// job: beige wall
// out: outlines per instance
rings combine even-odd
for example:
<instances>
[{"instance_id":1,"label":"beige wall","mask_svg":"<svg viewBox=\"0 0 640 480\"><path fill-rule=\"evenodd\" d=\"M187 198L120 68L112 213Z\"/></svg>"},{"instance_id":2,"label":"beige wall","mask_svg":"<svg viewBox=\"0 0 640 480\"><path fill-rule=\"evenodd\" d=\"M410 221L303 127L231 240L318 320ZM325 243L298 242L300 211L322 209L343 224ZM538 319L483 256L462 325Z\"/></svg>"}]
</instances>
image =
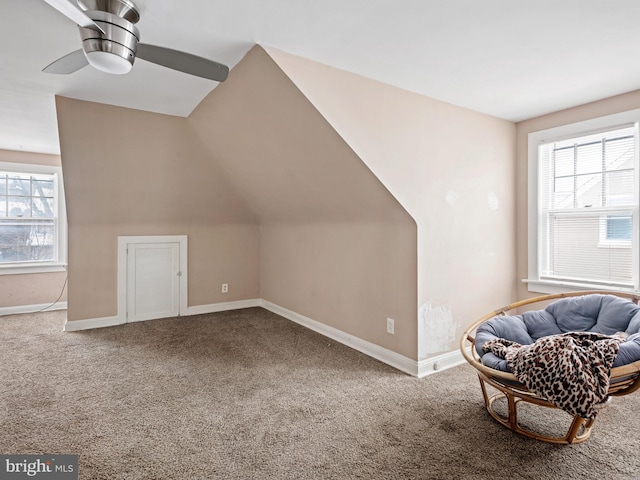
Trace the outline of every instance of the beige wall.
<instances>
[{"instance_id":1,"label":"beige wall","mask_svg":"<svg viewBox=\"0 0 640 480\"><path fill-rule=\"evenodd\" d=\"M412 216L417 224L418 236L417 253L418 303L413 307L419 323L418 340L419 360L458 348L459 337L465 327L481 315L513 300L515 292L515 190L515 127L512 123L422 96L269 48L268 53Z\"/></svg>"},{"instance_id":2,"label":"beige wall","mask_svg":"<svg viewBox=\"0 0 640 480\"><path fill-rule=\"evenodd\" d=\"M527 278L528 272L528 137L530 133L570 124L640 108L640 90L606 99L521 122L517 124L517 177L516 181L517 227L516 245L517 249L517 272L518 294L519 299L532 297L540 294L528 292L527 286L520 281Z\"/></svg>"},{"instance_id":3,"label":"beige wall","mask_svg":"<svg viewBox=\"0 0 640 480\"><path fill-rule=\"evenodd\" d=\"M51 273L21 274L0 275L0 307L12 307L51 304L60 297L59 301L63 302L67 301L67 290L64 286L66 276L66 272L55 272Z\"/></svg>"},{"instance_id":4,"label":"beige wall","mask_svg":"<svg viewBox=\"0 0 640 480\"><path fill-rule=\"evenodd\" d=\"M320 322L389 349L413 359L417 358L415 310L416 294L416 229L413 223L377 223L352 222L348 223L319 223L262 226L262 288L263 298ZM392 336L386 332L386 318L395 320L395 332Z\"/></svg>"},{"instance_id":5,"label":"beige wall","mask_svg":"<svg viewBox=\"0 0 640 480\"><path fill-rule=\"evenodd\" d=\"M66 272L57 272L53 273L0 275L0 307L6 307L36 305L53 303L59 296L62 303L67 300L66 288L63 292L64 283L66 276ZM22 163L55 166L60 166L60 157L56 155L0 150L0 162Z\"/></svg>"},{"instance_id":6,"label":"beige wall","mask_svg":"<svg viewBox=\"0 0 640 480\"><path fill-rule=\"evenodd\" d=\"M121 235L188 235L189 251L188 306L194 306L259 297L259 229L255 217L187 125L186 119L58 97L57 102L58 118L69 227L69 296L68 319L73 320L113 316L117 314L117 237ZM230 284L230 293L220 294L220 284L224 281Z\"/></svg>"},{"instance_id":7,"label":"beige wall","mask_svg":"<svg viewBox=\"0 0 640 480\"><path fill-rule=\"evenodd\" d=\"M260 47L255 47L232 71L228 81L216 88L190 116L189 121L211 153L256 213L261 225L261 276L262 298L345 332L412 358L416 360L416 234L415 223L377 178ZM386 317L394 318L397 334L391 335L386 333Z\"/></svg>"}]
</instances>

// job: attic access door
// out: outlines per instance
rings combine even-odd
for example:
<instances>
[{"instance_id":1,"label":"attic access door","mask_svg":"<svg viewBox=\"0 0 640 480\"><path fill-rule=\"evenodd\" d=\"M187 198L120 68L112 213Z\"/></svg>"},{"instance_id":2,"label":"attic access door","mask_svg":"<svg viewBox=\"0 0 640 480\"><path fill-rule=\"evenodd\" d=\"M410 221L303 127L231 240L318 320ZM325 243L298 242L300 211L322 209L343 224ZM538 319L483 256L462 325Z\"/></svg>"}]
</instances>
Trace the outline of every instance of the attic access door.
<instances>
[{"instance_id":1,"label":"attic access door","mask_svg":"<svg viewBox=\"0 0 640 480\"><path fill-rule=\"evenodd\" d=\"M119 286L119 315L125 316L127 322L132 322L179 316L186 313L186 236L152 236L148 237L119 237L119 278L124 284Z\"/></svg>"}]
</instances>

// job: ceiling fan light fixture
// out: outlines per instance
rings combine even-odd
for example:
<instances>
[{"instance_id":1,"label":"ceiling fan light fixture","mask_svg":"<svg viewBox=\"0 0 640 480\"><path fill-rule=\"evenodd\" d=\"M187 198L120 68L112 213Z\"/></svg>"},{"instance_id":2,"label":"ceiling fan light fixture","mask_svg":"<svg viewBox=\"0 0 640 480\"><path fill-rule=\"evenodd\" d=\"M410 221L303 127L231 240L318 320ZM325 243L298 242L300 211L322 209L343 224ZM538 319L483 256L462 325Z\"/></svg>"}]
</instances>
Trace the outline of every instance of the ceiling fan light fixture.
<instances>
[{"instance_id":1,"label":"ceiling fan light fixture","mask_svg":"<svg viewBox=\"0 0 640 480\"><path fill-rule=\"evenodd\" d=\"M90 65L103 72L113 74L125 74L131 71L135 58L135 54L133 50L117 42L98 38L90 38L83 41L83 49L87 60ZM135 39L134 35L130 35L131 38ZM135 43L131 45L135 48ZM88 29L80 29L85 31Z\"/></svg>"},{"instance_id":2,"label":"ceiling fan light fixture","mask_svg":"<svg viewBox=\"0 0 640 480\"><path fill-rule=\"evenodd\" d=\"M86 58L90 65L103 72L113 74L127 74L132 68L132 62L125 58L110 52L100 51L94 51L86 53Z\"/></svg>"},{"instance_id":3,"label":"ceiling fan light fixture","mask_svg":"<svg viewBox=\"0 0 640 480\"><path fill-rule=\"evenodd\" d=\"M164 47L140 43L140 34L135 24L140 18L138 10L132 0L76 0L78 7L70 8L73 4L68 0L45 0L50 5L78 24L80 34L82 41L82 49L68 54L45 67L44 72L58 74L70 74L89 64L100 71L112 74L125 74L130 71L137 56L151 63L199 77L220 82L225 81L229 73L229 67L203 57Z\"/></svg>"}]
</instances>

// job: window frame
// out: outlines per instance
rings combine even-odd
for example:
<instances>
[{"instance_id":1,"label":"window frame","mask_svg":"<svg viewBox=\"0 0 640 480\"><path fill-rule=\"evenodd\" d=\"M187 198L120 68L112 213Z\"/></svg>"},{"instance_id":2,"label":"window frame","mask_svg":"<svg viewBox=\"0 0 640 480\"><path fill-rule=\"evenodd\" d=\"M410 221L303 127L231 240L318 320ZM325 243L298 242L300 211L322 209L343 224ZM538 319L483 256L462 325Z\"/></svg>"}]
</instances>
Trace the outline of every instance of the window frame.
<instances>
[{"instance_id":1,"label":"window frame","mask_svg":"<svg viewBox=\"0 0 640 480\"><path fill-rule=\"evenodd\" d=\"M0 162L0 170L9 172L27 174L43 174L54 175L54 218L55 258L50 261L0 263L0 275L58 272L65 271L67 266L67 223L65 198L61 167L49 165L6 162Z\"/></svg>"},{"instance_id":2,"label":"window frame","mask_svg":"<svg viewBox=\"0 0 640 480\"><path fill-rule=\"evenodd\" d=\"M633 241L636 246L633 252L634 285L632 288L594 282L561 280L557 281L541 278L540 265L539 259L541 254L539 242L540 222L540 207L538 202L541 188L539 173L539 148L541 144L614 129L626 125L640 123L640 108L629 111L592 119L533 132L528 134L528 267L527 278L522 280L527 286L529 292L552 294L580 290L598 290L638 292L640 279L639 234L637 230L633 232ZM635 204L638 205L638 198L640 186L636 184L635 197ZM638 177L638 160L636 152L636 182Z\"/></svg>"}]
</instances>

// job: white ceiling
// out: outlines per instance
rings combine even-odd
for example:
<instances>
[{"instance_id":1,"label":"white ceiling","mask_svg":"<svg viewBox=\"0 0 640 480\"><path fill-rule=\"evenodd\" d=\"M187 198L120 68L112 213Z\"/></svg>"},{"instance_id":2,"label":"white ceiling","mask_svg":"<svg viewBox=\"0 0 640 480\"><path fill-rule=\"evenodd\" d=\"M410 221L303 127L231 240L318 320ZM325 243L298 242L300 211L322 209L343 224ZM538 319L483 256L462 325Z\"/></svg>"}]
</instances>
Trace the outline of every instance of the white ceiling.
<instances>
[{"instance_id":1,"label":"white ceiling","mask_svg":"<svg viewBox=\"0 0 640 480\"><path fill-rule=\"evenodd\" d=\"M258 43L438 99L509 120L518 121L640 88L640 3L636 0L181 0L134 0L142 13L138 25L143 42L182 50L234 66L254 44ZM57 58L81 47L76 25L41 0L0 0L0 149L59 153L55 113L54 94L186 117L217 84L138 60L129 74L122 76L104 74L89 67L67 76L44 74L40 70Z\"/></svg>"}]
</instances>

